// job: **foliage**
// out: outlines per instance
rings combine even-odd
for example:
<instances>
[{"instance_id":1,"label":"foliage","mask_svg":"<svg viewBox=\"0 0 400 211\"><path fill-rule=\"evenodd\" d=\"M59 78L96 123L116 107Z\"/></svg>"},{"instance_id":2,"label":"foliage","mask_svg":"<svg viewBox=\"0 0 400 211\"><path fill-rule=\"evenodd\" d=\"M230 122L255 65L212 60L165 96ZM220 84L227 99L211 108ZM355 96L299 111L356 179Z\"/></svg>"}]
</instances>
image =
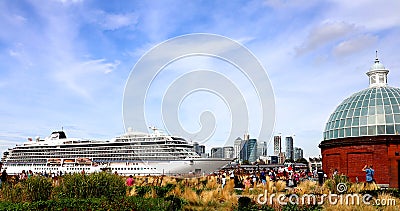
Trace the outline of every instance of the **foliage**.
<instances>
[{"instance_id":1,"label":"foliage","mask_svg":"<svg viewBox=\"0 0 400 211\"><path fill-rule=\"evenodd\" d=\"M86 198L105 197L110 198L124 196L126 193L126 187L123 178L117 175L111 174L104 172L99 173L95 173L88 175L78 174L64 175L63 180L58 188L56 188L56 195L61 198L65 197L70 198L79 198L83 199Z\"/></svg>"},{"instance_id":2,"label":"foliage","mask_svg":"<svg viewBox=\"0 0 400 211\"><path fill-rule=\"evenodd\" d=\"M294 160L292 159L287 158L289 159L285 159L284 163L294 163Z\"/></svg>"},{"instance_id":3,"label":"foliage","mask_svg":"<svg viewBox=\"0 0 400 211\"><path fill-rule=\"evenodd\" d=\"M2 191L1 189L3 201L14 202L31 202L43 200L49 200L52 190L52 183L51 179L45 177L41 177L37 176L38 177L32 177L24 181L22 181L14 185L7 183L3 184Z\"/></svg>"},{"instance_id":4,"label":"foliage","mask_svg":"<svg viewBox=\"0 0 400 211\"><path fill-rule=\"evenodd\" d=\"M136 187L136 192L138 196L142 196L142 197L151 192L152 189L151 186L136 186L135 189Z\"/></svg>"},{"instance_id":5,"label":"foliage","mask_svg":"<svg viewBox=\"0 0 400 211\"><path fill-rule=\"evenodd\" d=\"M27 200L32 202L37 201L48 200L50 197L52 190L52 182L50 178L43 177L39 176L29 178L21 183L25 186Z\"/></svg>"},{"instance_id":6,"label":"foliage","mask_svg":"<svg viewBox=\"0 0 400 211\"><path fill-rule=\"evenodd\" d=\"M37 210L47 210L51 211L56 210L96 210L103 211L110 210L119 210L123 211L140 210L146 211L155 210L180 210L182 207L166 199L158 198L151 198L145 199L141 197L117 197L113 199L103 197L101 198L90 198L86 199L66 198L56 200L38 201L30 203L20 203L4 202L0 202L0 210L12 210L16 211Z\"/></svg>"},{"instance_id":7,"label":"foliage","mask_svg":"<svg viewBox=\"0 0 400 211\"><path fill-rule=\"evenodd\" d=\"M301 159L297 159L296 162L298 163L302 163L307 165L308 167L308 163L307 159L303 158L299 158Z\"/></svg>"}]
</instances>

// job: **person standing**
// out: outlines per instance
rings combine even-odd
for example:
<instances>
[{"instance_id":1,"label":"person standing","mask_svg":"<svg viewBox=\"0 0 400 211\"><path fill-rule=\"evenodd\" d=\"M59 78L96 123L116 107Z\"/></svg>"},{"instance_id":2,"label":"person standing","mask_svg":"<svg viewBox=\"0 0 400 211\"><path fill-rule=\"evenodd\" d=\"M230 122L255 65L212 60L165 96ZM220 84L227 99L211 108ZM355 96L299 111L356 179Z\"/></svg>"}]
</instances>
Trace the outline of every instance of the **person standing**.
<instances>
[{"instance_id":1,"label":"person standing","mask_svg":"<svg viewBox=\"0 0 400 211\"><path fill-rule=\"evenodd\" d=\"M363 169L361 170L364 171L366 174L366 182L369 183L373 183L374 181L374 171L371 164L370 166L366 165L365 165Z\"/></svg>"},{"instance_id":2,"label":"person standing","mask_svg":"<svg viewBox=\"0 0 400 211\"><path fill-rule=\"evenodd\" d=\"M0 188L2 184L7 182L7 177L8 175L5 169L4 169L1 175L0 181L1 179Z\"/></svg>"},{"instance_id":3,"label":"person standing","mask_svg":"<svg viewBox=\"0 0 400 211\"><path fill-rule=\"evenodd\" d=\"M319 185L322 186L323 184L324 174L325 176L324 170L323 172L322 168L319 168L317 171Z\"/></svg>"},{"instance_id":4,"label":"person standing","mask_svg":"<svg viewBox=\"0 0 400 211\"><path fill-rule=\"evenodd\" d=\"M133 185L135 182L132 175L130 175L126 180L126 185L129 186L133 186Z\"/></svg>"},{"instance_id":5,"label":"person standing","mask_svg":"<svg viewBox=\"0 0 400 211\"><path fill-rule=\"evenodd\" d=\"M225 175L222 175L222 180L221 178L222 186L222 190L226 184L226 179Z\"/></svg>"}]
</instances>

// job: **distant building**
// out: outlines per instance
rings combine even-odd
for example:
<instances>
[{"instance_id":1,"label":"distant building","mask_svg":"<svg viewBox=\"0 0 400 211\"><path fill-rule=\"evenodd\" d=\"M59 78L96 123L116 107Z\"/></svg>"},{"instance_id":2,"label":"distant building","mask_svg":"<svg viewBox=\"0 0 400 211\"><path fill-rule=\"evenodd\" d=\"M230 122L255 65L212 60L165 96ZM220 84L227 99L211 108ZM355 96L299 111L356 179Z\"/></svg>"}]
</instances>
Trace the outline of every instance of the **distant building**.
<instances>
[{"instance_id":1,"label":"distant building","mask_svg":"<svg viewBox=\"0 0 400 211\"><path fill-rule=\"evenodd\" d=\"M203 157L204 157L205 151L205 146L203 145L199 145L198 142L194 142L193 145L193 150L199 155Z\"/></svg>"},{"instance_id":2,"label":"distant building","mask_svg":"<svg viewBox=\"0 0 400 211\"><path fill-rule=\"evenodd\" d=\"M298 147L295 147L294 150L294 161L298 161L296 160L303 158L303 149Z\"/></svg>"},{"instance_id":3,"label":"distant building","mask_svg":"<svg viewBox=\"0 0 400 211\"><path fill-rule=\"evenodd\" d=\"M223 147L223 158L234 158L234 147L230 146L226 146L228 147Z\"/></svg>"},{"instance_id":4,"label":"distant building","mask_svg":"<svg viewBox=\"0 0 400 211\"><path fill-rule=\"evenodd\" d=\"M257 139L249 139L247 142L247 154L248 160L251 164L252 163L257 161Z\"/></svg>"},{"instance_id":5,"label":"distant building","mask_svg":"<svg viewBox=\"0 0 400 211\"><path fill-rule=\"evenodd\" d=\"M314 158L310 157L309 160L309 168L313 173L313 171L319 169L317 168L322 168L322 158L320 157L316 157Z\"/></svg>"},{"instance_id":6,"label":"distant building","mask_svg":"<svg viewBox=\"0 0 400 211\"><path fill-rule=\"evenodd\" d=\"M283 164L286 158L284 153L282 152L280 152L278 156L278 164Z\"/></svg>"},{"instance_id":7,"label":"distant building","mask_svg":"<svg viewBox=\"0 0 400 211\"><path fill-rule=\"evenodd\" d=\"M263 142L257 142L257 158L264 157L268 156L267 155L267 149L268 147L267 142L261 141Z\"/></svg>"},{"instance_id":8,"label":"distant building","mask_svg":"<svg viewBox=\"0 0 400 211\"><path fill-rule=\"evenodd\" d=\"M240 161L242 157L241 156L241 152L244 144L244 140L239 137L234 141L234 158L236 158Z\"/></svg>"},{"instance_id":9,"label":"distant building","mask_svg":"<svg viewBox=\"0 0 400 211\"><path fill-rule=\"evenodd\" d=\"M285 138L286 146L286 154L285 152L286 159L292 159L293 161L294 157L294 153L293 142L293 137L290 136Z\"/></svg>"},{"instance_id":10,"label":"distant building","mask_svg":"<svg viewBox=\"0 0 400 211\"><path fill-rule=\"evenodd\" d=\"M205 153L205 146L203 145L199 145L199 149L200 155L206 154Z\"/></svg>"},{"instance_id":11,"label":"distant building","mask_svg":"<svg viewBox=\"0 0 400 211\"><path fill-rule=\"evenodd\" d=\"M212 148L211 151L211 158L223 158L223 148L221 147L214 147L216 148Z\"/></svg>"},{"instance_id":12,"label":"distant building","mask_svg":"<svg viewBox=\"0 0 400 211\"><path fill-rule=\"evenodd\" d=\"M279 162L278 156L274 156L276 155L272 156L268 156L270 157L270 163L268 164L278 164L279 163L278 160Z\"/></svg>"},{"instance_id":13,"label":"distant building","mask_svg":"<svg viewBox=\"0 0 400 211\"><path fill-rule=\"evenodd\" d=\"M282 151L281 136L274 136L274 155L277 155L278 156Z\"/></svg>"},{"instance_id":14,"label":"distant building","mask_svg":"<svg viewBox=\"0 0 400 211\"><path fill-rule=\"evenodd\" d=\"M234 155L238 160L240 162L247 161L252 162L256 162L258 157L257 150L257 139L250 139L249 133L248 135L247 132L244 136L244 140L239 137L234 141L234 145L233 149Z\"/></svg>"}]
</instances>

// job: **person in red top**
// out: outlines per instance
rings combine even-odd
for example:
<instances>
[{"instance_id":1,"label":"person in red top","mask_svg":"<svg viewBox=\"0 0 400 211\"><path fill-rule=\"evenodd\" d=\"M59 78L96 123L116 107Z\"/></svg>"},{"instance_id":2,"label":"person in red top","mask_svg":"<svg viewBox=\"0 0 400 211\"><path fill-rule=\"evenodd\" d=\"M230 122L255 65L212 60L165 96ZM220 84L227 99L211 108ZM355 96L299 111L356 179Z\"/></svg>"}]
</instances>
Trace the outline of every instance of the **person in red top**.
<instances>
[{"instance_id":1,"label":"person in red top","mask_svg":"<svg viewBox=\"0 0 400 211\"><path fill-rule=\"evenodd\" d=\"M126 185L129 186L133 186L133 185L135 182L132 175L130 175L126 180Z\"/></svg>"}]
</instances>

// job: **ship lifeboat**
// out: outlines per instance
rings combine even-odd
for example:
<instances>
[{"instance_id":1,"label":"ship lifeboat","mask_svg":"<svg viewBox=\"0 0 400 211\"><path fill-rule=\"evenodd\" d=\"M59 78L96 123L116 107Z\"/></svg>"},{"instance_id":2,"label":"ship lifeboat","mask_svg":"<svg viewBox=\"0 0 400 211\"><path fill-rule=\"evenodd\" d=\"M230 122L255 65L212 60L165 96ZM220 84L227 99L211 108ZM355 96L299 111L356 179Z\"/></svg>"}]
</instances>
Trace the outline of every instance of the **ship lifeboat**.
<instances>
[{"instance_id":1,"label":"ship lifeboat","mask_svg":"<svg viewBox=\"0 0 400 211\"><path fill-rule=\"evenodd\" d=\"M61 164L61 159L50 158L52 159L48 159L47 163L50 164Z\"/></svg>"},{"instance_id":2,"label":"ship lifeboat","mask_svg":"<svg viewBox=\"0 0 400 211\"><path fill-rule=\"evenodd\" d=\"M84 165L91 165L92 163L92 161L88 158L79 158L75 161L79 164Z\"/></svg>"},{"instance_id":3,"label":"ship lifeboat","mask_svg":"<svg viewBox=\"0 0 400 211\"><path fill-rule=\"evenodd\" d=\"M76 162L75 161L74 159L66 159L65 158L64 163L68 164L71 163L71 164Z\"/></svg>"}]
</instances>

